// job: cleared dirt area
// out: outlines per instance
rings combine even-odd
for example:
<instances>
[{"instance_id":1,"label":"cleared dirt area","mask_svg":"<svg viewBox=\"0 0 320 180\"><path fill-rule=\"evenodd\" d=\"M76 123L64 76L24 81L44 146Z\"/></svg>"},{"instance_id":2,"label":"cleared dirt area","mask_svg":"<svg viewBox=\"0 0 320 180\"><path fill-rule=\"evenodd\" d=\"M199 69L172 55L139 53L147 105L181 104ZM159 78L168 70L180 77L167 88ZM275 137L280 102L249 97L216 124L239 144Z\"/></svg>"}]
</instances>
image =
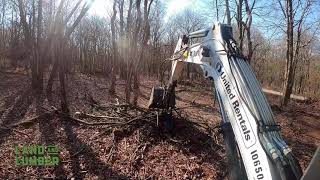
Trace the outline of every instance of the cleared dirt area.
<instances>
[{"instance_id":1,"label":"cleared dirt area","mask_svg":"<svg viewBox=\"0 0 320 180\"><path fill-rule=\"evenodd\" d=\"M0 178L34 178L81 178L96 179L105 177L109 179L224 179L227 171L226 160L222 136L217 127L221 121L217 101L214 105L213 91L208 84L203 85L186 82L178 86L177 93L177 104L179 115L175 115L176 125L173 132L169 132L160 124L158 128L155 116L135 120L130 123L112 126L108 125L88 125L48 112L52 106L59 107L59 89L57 81L54 86L54 91L51 101L44 97L37 97L28 87L29 81L26 75L1 72L0 77L0 124L10 126L37 117L35 121L31 121L13 128L0 128ZM68 76L68 98L70 109L72 115L76 112L99 115L113 114L114 116L121 117L127 122L134 117L142 116L145 112L145 106L148 100L150 91L156 81L144 79L141 83L141 97L139 101L140 108L129 106L119 108L113 104L124 104L124 82L117 80L117 96L108 95L108 79L78 74ZM320 102L311 102L307 104L292 102L286 109L279 109L277 96L268 96L269 101L272 105L276 118L282 129L282 134L292 148L301 166L305 170L320 142L320 117L318 116L320 108ZM34 145L36 144L47 145L56 145L61 149L60 156L60 165L56 167L18 167L15 163L15 145ZM87 122L101 122L114 121L107 118L98 119L90 117L80 117ZM107 106L103 109L97 108L96 104Z\"/></svg>"}]
</instances>

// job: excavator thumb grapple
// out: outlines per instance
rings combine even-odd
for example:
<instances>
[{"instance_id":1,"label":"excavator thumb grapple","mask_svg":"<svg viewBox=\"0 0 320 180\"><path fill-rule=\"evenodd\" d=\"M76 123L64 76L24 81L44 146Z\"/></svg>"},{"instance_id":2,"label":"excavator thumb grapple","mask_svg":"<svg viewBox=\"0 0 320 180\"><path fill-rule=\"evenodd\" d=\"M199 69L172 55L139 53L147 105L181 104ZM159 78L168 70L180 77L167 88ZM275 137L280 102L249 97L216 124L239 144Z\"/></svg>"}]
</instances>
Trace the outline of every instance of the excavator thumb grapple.
<instances>
[{"instance_id":1,"label":"excavator thumb grapple","mask_svg":"<svg viewBox=\"0 0 320 180\"><path fill-rule=\"evenodd\" d=\"M148 108L151 109L160 108L164 108L164 101L165 91L165 87L156 86L155 85L152 89L150 97L148 104Z\"/></svg>"},{"instance_id":2,"label":"excavator thumb grapple","mask_svg":"<svg viewBox=\"0 0 320 180\"><path fill-rule=\"evenodd\" d=\"M169 110L175 108L176 101L175 100L175 84L171 84L171 85L163 87L159 86L154 86L152 89L150 97L148 104L148 108L151 109L158 109Z\"/></svg>"}]
</instances>

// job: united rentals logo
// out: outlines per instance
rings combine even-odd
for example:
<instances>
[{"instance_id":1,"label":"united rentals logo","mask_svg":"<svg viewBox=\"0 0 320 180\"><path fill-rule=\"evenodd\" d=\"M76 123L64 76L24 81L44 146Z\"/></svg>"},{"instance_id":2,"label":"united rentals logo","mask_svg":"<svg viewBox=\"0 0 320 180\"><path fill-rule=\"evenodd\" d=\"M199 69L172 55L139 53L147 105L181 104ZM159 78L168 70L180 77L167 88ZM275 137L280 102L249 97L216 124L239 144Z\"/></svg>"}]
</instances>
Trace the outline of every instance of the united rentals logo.
<instances>
[{"instance_id":1,"label":"united rentals logo","mask_svg":"<svg viewBox=\"0 0 320 180\"><path fill-rule=\"evenodd\" d=\"M248 120L243 107L241 104L232 84L229 77L228 76L223 70L223 66L219 63L217 63L215 67L219 75L224 87L224 90L228 97L230 101L229 101L233 111L237 119L237 124L241 132L242 138L247 149L248 148L249 148L256 143L256 139L253 133L252 127L251 126Z\"/></svg>"}]
</instances>

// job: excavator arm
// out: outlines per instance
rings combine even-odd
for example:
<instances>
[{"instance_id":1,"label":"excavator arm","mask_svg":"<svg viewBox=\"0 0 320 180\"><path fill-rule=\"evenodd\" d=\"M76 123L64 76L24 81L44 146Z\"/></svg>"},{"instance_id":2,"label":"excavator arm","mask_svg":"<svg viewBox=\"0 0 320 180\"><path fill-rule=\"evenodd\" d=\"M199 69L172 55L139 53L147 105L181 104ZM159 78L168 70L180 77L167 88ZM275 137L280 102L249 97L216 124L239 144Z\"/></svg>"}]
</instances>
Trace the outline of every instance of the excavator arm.
<instances>
[{"instance_id":1,"label":"excavator arm","mask_svg":"<svg viewBox=\"0 0 320 180\"><path fill-rule=\"evenodd\" d=\"M185 63L193 63L199 65L203 71L204 77L214 81L217 96L223 121L222 127L225 140L227 153L229 160L229 179L236 179L300 179L302 175L301 169L291 150L281 136L280 131L280 127L274 122L274 116L260 85L253 71L237 46L232 34L232 28L227 25L217 23L211 28L201 30L183 36L179 39L173 56L169 59L172 63L169 81L166 87L154 87L152 91L151 98L149 102L149 108L156 108L164 110L167 112L175 108L175 95L174 90L181 75ZM192 39L200 39L201 43L191 44Z\"/></svg>"}]
</instances>

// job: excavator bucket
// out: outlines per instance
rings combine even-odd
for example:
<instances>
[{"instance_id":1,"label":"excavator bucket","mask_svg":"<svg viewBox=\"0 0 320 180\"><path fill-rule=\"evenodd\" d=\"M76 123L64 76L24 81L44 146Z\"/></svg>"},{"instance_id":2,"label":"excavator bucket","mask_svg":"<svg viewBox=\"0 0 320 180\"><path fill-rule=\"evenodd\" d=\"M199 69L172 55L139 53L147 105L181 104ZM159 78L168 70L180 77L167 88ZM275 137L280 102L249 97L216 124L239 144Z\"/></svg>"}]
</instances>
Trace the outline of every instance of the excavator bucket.
<instances>
[{"instance_id":1,"label":"excavator bucket","mask_svg":"<svg viewBox=\"0 0 320 180\"><path fill-rule=\"evenodd\" d=\"M148 108L151 109L159 109L164 108L164 104L165 88L163 87L159 87L159 86L157 87L153 87L151 93L150 98L148 104Z\"/></svg>"},{"instance_id":2,"label":"excavator bucket","mask_svg":"<svg viewBox=\"0 0 320 180\"><path fill-rule=\"evenodd\" d=\"M175 89L176 83L168 85L168 88L159 86L155 87L152 88L151 95L149 100L148 107L150 109L164 109L168 110L174 108L175 108L176 101L175 100Z\"/></svg>"}]
</instances>

